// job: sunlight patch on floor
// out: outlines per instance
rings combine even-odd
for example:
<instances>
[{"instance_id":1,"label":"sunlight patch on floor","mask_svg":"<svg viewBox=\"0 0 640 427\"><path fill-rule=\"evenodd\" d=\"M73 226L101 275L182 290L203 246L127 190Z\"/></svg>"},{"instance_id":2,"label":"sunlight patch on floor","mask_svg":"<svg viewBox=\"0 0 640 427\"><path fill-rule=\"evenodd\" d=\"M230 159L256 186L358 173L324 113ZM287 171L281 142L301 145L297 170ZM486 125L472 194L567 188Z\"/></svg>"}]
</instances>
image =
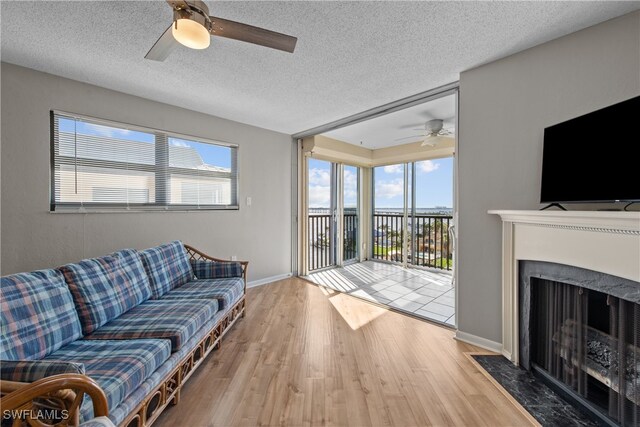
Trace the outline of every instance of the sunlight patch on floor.
<instances>
[{"instance_id":1,"label":"sunlight patch on floor","mask_svg":"<svg viewBox=\"0 0 640 427\"><path fill-rule=\"evenodd\" d=\"M336 310L342 317L352 330L356 330L367 324L384 314L388 313L387 309L378 306L360 302L346 295L321 286L320 288L323 293L328 296L331 303Z\"/></svg>"},{"instance_id":2,"label":"sunlight patch on floor","mask_svg":"<svg viewBox=\"0 0 640 427\"><path fill-rule=\"evenodd\" d=\"M344 292L349 292L358 289L358 286L347 278L340 274L334 270L327 270L314 273L314 282L321 285Z\"/></svg>"}]
</instances>

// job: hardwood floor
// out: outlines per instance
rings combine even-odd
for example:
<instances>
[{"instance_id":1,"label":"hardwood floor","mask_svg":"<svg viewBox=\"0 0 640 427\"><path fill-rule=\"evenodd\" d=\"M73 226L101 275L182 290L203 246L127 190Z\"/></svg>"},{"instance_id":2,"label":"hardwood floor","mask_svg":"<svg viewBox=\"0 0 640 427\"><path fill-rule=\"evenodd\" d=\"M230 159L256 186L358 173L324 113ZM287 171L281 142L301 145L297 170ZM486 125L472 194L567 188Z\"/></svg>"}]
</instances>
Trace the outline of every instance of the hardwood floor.
<instances>
[{"instance_id":1,"label":"hardwood floor","mask_svg":"<svg viewBox=\"0 0 640 427\"><path fill-rule=\"evenodd\" d=\"M213 352L183 388L181 402L166 411L154 425L159 427L188 426L301 426L318 425L341 426L424 426L430 425L487 426L531 426L529 419L483 375L464 353L482 350L454 340L451 330L383 309L367 302L293 278L248 290L247 313L223 339L221 349Z\"/></svg>"}]
</instances>

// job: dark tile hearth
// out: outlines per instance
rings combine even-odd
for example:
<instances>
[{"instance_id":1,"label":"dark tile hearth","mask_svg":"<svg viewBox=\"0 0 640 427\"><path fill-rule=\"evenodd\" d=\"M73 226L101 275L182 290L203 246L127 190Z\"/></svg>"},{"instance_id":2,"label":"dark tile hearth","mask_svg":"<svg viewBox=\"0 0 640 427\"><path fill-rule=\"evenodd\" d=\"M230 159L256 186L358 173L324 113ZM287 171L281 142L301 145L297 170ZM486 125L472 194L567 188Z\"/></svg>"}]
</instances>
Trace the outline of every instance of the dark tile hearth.
<instances>
[{"instance_id":1,"label":"dark tile hearth","mask_svg":"<svg viewBox=\"0 0 640 427\"><path fill-rule=\"evenodd\" d=\"M584 415L538 379L534 377L532 373L514 365L503 356L491 355L471 355L475 360L517 401L543 426L556 426L560 427L575 426L598 426L598 424Z\"/></svg>"}]
</instances>

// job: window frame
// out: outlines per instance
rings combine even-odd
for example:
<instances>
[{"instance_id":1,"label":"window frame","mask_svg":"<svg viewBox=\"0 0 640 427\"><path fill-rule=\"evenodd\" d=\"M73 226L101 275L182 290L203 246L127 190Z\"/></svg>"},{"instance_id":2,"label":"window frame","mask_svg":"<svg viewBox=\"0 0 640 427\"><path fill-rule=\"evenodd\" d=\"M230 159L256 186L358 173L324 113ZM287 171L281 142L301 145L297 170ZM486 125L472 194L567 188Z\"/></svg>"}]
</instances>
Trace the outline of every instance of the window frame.
<instances>
[{"instance_id":1,"label":"window frame","mask_svg":"<svg viewBox=\"0 0 640 427\"><path fill-rule=\"evenodd\" d=\"M50 213L128 212L183 211L232 210L239 210L239 150L239 145L222 141L148 127L109 120L58 110L50 110ZM56 202L56 165L67 164L71 161L75 164L80 164L77 157L59 156L56 150L56 116L79 120L98 125L102 125L118 129L142 132L154 135L154 145L156 152L153 165L138 164L136 170L153 173L156 191L155 202L151 203L101 203ZM230 204L217 204L205 205L170 203L169 183L172 174L192 175L219 178L229 178L231 182L232 199ZM169 166L169 138L175 138L197 143L208 144L231 149L231 172L227 173L215 171L207 171ZM116 169L125 168L127 164L114 160L99 160L104 166ZM87 163L95 164L96 160L91 160ZM160 174L165 179L157 179ZM65 162L60 162L60 158L64 158Z\"/></svg>"}]
</instances>

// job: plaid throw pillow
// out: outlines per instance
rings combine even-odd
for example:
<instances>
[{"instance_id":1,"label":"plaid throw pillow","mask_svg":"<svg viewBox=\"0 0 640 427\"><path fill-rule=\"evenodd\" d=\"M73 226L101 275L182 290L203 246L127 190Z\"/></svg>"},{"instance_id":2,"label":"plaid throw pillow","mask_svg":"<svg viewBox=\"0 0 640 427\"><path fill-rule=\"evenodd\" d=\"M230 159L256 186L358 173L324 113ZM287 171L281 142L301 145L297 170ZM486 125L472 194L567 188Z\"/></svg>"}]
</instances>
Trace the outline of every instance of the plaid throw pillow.
<instances>
[{"instance_id":1,"label":"plaid throw pillow","mask_svg":"<svg viewBox=\"0 0 640 427\"><path fill-rule=\"evenodd\" d=\"M148 299L152 295L149 281L137 251L129 248L106 256L82 261L76 264L69 264L59 268L64 275L73 296L82 326L82 330L85 335L89 334L104 324Z\"/></svg>"},{"instance_id":2,"label":"plaid throw pillow","mask_svg":"<svg viewBox=\"0 0 640 427\"><path fill-rule=\"evenodd\" d=\"M197 279L210 279L223 278L242 277L243 273L241 264L237 262L217 262L201 260L191 260L191 265Z\"/></svg>"},{"instance_id":3,"label":"plaid throw pillow","mask_svg":"<svg viewBox=\"0 0 640 427\"><path fill-rule=\"evenodd\" d=\"M187 253L181 241L174 241L169 243L141 251L140 255L142 259L151 284L152 292L152 298L157 299L169 291L186 283L193 279L193 274Z\"/></svg>"},{"instance_id":4,"label":"plaid throw pillow","mask_svg":"<svg viewBox=\"0 0 640 427\"><path fill-rule=\"evenodd\" d=\"M39 359L53 352L68 343L78 339L82 336L80 323L71 294L61 273L56 270L43 270L27 273L21 273L2 277L0 288L0 327L0 360L28 360Z\"/></svg>"}]
</instances>

